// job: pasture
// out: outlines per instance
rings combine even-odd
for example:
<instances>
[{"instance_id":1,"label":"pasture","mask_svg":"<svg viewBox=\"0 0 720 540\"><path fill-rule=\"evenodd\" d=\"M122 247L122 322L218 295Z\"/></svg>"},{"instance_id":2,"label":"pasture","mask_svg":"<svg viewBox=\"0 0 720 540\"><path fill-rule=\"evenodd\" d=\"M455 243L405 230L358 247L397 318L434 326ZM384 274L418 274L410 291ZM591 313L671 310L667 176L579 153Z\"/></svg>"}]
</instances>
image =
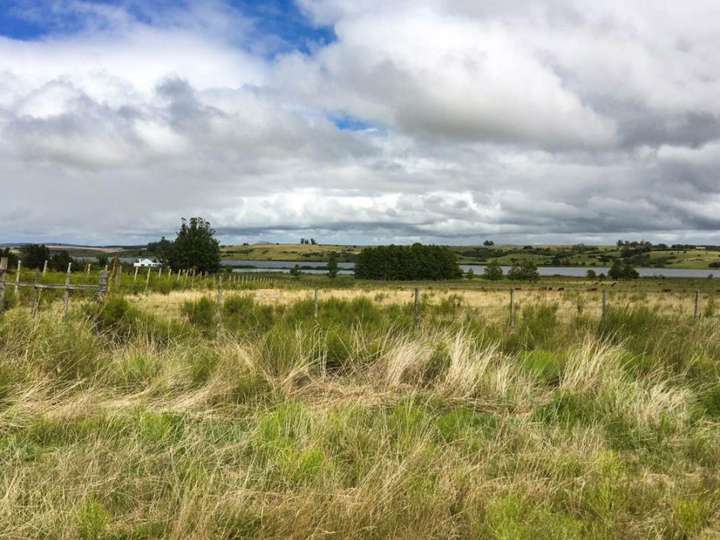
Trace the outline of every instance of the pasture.
<instances>
[{"instance_id":1,"label":"pasture","mask_svg":"<svg viewBox=\"0 0 720 540\"><path fill-rule=\"evenodd\" d=\"M61 292L46 291L34 317L35 291L6 289L7 309L0 322L0 537L103 538L700 538L720 536L720 320L715 308L716 280L647 280L619 283L550 278L534 284L477 280L440 283L370 283L344 278L259 276L218 280L151 276L149 282L127 274L110 280L110 294L102 304L79 291L63 320ZM73 282L95 282L98 276L77 274ZM45 281L63 283L64 274L48 274ZM510 320L509 288L513 288L514 318Z\"/></svg>"}]
</instances>

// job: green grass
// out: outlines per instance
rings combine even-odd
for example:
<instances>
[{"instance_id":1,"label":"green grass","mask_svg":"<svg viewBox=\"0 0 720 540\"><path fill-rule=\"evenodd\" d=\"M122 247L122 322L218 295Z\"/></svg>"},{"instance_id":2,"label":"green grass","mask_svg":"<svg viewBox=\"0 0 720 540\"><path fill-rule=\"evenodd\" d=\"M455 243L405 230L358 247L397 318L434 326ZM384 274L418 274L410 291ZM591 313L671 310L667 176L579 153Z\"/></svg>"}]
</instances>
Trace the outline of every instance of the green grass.
<instances>
[{"instance_id":1,"label":"green grass","mask_svg":"<svg viewBox=\"0 0 720 540\"><path fill-rule=\"evenodd\" d=\"M564 318L554 303L524 302L513 328L502 318L491 319L456 296L423 303L420 325L416 328L411 305L385 305L366 299L321 301L317 320L312 300L266 306L241 289L226 293L220 305L213 294L186 303L180 321L145 312L117 292L104 304L74 304L68 320L60 320L50 305L34 320L23 303L0 316L0 538L293 538L323 536L337 538L711 538L720 534L720 321L713 315L698 320L649 308L643 291L612 307L601 321L583 313Z\"/></svg>"}]
</instances>

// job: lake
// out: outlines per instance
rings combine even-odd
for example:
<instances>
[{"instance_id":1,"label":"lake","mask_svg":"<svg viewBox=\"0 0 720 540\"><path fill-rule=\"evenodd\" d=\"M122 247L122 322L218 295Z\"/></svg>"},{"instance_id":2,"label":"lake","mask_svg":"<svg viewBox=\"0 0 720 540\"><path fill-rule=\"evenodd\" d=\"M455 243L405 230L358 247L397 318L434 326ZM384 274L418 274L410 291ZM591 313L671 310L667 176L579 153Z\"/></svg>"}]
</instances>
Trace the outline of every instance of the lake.
<instances>
[{"instance_id":1,"label":"lake","mask_svg":"<svg viewBox=\"0 0 720 540\"><path fill-rule=\"evenodd\" d=\"M327 274L325 262L239 260L223 260L222 265L230 267L239 267L234 271L241 272L272 272L287 273L297 264L302 268L302 272L308 274ZM641 268L636 268L641 277L692 278L707 278L711 273L720 276L720 269L699 269L653 268ZM609 267L557 267L547 266L538 268L539 275L546 276L585 277L590 268L598 274L602 273L607 274ZM483 274L485 266L476 264L461 264L461 268L466 272L471 269L478 277ZM352 275L354 268L354 263L338 263L339 269L339 274ZM502 266L504 273L508 272L510 266Z\"/></svg>"}]
</instances>

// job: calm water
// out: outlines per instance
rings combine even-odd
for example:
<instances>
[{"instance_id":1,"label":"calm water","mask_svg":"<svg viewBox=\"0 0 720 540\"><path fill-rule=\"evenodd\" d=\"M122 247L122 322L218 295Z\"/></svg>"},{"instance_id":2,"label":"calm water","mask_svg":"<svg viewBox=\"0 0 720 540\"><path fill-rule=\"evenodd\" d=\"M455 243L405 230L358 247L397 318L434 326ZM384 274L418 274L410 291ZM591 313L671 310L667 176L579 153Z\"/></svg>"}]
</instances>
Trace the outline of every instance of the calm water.
<instances>
[{"instance_id":1,"label":"calm water","mask_svg":"<svg viewBox=\"0 0 720 540\"><path fill-rule=\"evenodd\" d=\"M287 273L297 264L303 268L302 272L308 274L325 274L326 263L322 262L261 261L255 260L224 260L223 265L233 267L241 267L235 271L242 272L276 272ZM636 268L641 277L694 278L706 278L711 274L720 276L720 269L701 270L685 269L651 268ZM539 267L538 271L541 276L585 277L590 268L586 267ZM484 271L485 265L465 264L460 266L465 271L472 269L479 277ZM340 274L352 275L354 267L354 263L339 263ZM607 274L609 267L591 267L598 274L602 273ZM510 268L509 266L502 266L503 270L506 274Z\"/></svg>"}]
</instances>

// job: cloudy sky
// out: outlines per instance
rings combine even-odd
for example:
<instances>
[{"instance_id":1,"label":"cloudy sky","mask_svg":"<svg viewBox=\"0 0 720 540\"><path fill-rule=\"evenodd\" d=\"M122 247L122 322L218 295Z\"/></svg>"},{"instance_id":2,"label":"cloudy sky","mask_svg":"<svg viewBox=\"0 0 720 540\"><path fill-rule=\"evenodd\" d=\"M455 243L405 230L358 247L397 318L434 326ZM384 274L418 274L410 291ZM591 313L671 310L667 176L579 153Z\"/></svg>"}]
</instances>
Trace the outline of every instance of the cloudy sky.
<instances>
[{"instance_id":1,"label":"cloudy sky","mask_svg":"<svg viewBox=\"0 0 720 540\"><path fill-rule=\"evenodd\" d=\"M363 243L424 241L467 245L490 238L500 242L613 242L619 238L720 243L720 1L602 0L279 0L256 2L249 0L3 0L0 9L0 241L64 241L82 243L136 243L174 232L181 216L199 215L210 219L224 241L281 241L313 236L324 242Z\"/></svg>"}]
</instances>

